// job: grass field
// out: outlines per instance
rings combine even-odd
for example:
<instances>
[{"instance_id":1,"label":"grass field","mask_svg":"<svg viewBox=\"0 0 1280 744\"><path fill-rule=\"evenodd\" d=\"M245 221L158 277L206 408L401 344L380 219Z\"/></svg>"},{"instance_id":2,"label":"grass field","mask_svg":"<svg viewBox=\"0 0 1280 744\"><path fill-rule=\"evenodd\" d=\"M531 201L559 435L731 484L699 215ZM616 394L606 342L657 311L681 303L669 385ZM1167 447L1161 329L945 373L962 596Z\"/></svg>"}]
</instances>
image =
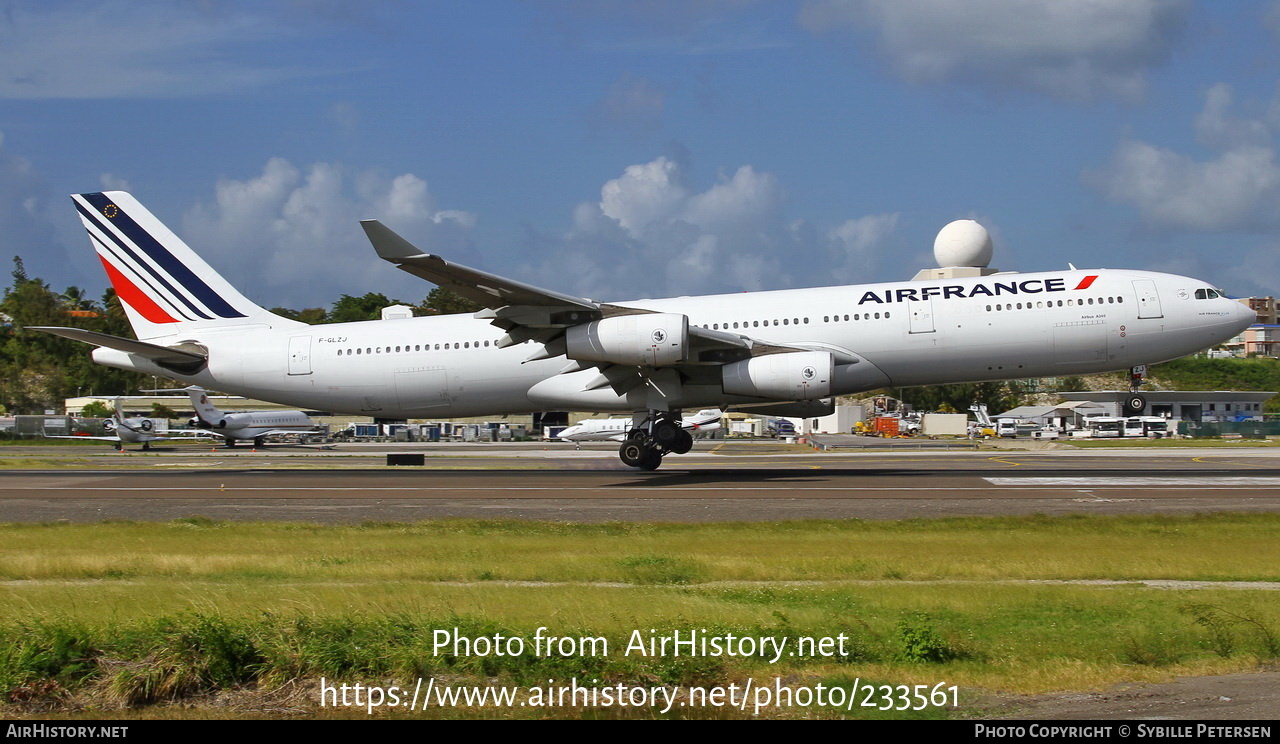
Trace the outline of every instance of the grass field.
<instances>
[{"instance_id":1,"label":"grass field","mask_svg":"<svg viewBox=\"0 0 1280 744\"><path fill-rule=\"evenodd\" d=\"M783 677L791 684L852 684L851 680L959 685L962 712L981 690L1026 693L1103 687L1117 682L1249 669L1280 656L1280 605L1273 590L1231 588L1230 582L1280 582L1280 515L1216 515L1179 517L979 518L884 522L834 521L701 525L571 524L466 520L351 526L222 523L196 517L164 524L0 525L0 688L10 712L179 701L231 690L251 697L287 684L312 690L320 677L360 681L440 676L458 682L526 682L573 676L679 685ZM755 657L686 658L621 654L633 631L662 634L695 630L777 638L847 637L839 656L766 659ZM458 627L464 634L533 637L540 626L561 637L604 637L613 651L601 657L491 656L436 653L434 631ZM1181 580L1183 589L1153 589L1138 584L1094 585L1089 580Z\"/></svg>"}]
</instances>

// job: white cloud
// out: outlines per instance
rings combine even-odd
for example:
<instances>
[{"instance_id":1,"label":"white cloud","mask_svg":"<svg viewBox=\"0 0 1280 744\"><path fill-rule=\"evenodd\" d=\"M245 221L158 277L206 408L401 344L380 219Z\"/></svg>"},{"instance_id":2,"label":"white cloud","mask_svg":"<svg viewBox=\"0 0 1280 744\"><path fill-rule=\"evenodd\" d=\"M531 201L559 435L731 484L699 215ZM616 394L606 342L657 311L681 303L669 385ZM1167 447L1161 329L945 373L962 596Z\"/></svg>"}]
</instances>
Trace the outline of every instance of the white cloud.
<instances>
[{"instance_id":1,"label":"white cloud","mask_svg":"<svg viewBox=\"0 0 1280 744\"><path fill-rule=\"evenodd\" d=\"M425 251L440 252L465 263L473 252L470 236L476 218L467 212L437 209L426 182L411 173L391 178L369 171L349 177L339 164L315 163L304 172L283 158L272 158L259 176L244 181L224 179L217 183L212 203L195 205L184 216L182 234L192 247L216 265L232 283L265 305L298 307L332 302L341 294L361 295L367 292L380 292L409 301L418 301L432 288L423 281L396 270L377 258L357 222L376 217Z\"/></svg>"},{"instance_id":2,"label":"white cloud","mask_svg":"<svg viewBox=\"0 0 1280 744\"><path fill-rule=\"evenodd\" d=\"M323 64L254 62L246 50L272 50L287 38L314 31L306 19L326 20L326 13L313 10L300 16L297 10L279 9L286 19L269 17L268 7L235 2L171 3L140 3L123 0L73 0L69 2L11 3L0 16L0 98L129 98L186 96L251 89L281 81L327 74Z\"/></svg>"},{"instance_id":3,"label":"white cloud","mask_svg":"<svg viewBox=\"0 0 1280 744\"><path fill-rule=\"evenodd\" d=\"M1229 113L1233 97L1229 86L1219 85L1207 91L1205 107L1195 119L1195 129L1201 142L1216 151L1216 156L1202 160L1135 139L1120 143L1110 164L1102 170L1086 173L1084 178L1111 200L1137 207L1148 226L1157 229L1186 229L1210 232L1273 230L1280 226L1280 165L1277 160L1274 126L1262 118L1237 117Z\"/></svg>"},{"instance_id":4,"label":"white cloud","mask_svg":"<svg viewBox=\"0 0 1280 744\"><path fill-rule=\"evenodd\" d=\"M526 254L539 257L535 264L520 269L521 274L542 285L605 300L781 288L803 284L829 284L849 278L864 281L870 279L863 270L874 263L874 251L885 248L897 225L897 215L878 215L852 220L825 232L803 222L786 223L786 194L775 176L744 164L701 192L691 187L685 165L665 156L652 161L627 167L621 176L603 184L600 201L577 205L571 229L561 237L531 235Z\"/></svg>"},{"instance_id":5,"label":"white cloud","mask_svg":"<svg viewBox=\"0 0 1280 744\"><path fill-rule=\"evenodd\" d=\"M1082 100L1103 96L1132 100L1139 98L1145 89L1147 70L1165 60L1186 18L1190 3L1186 0L1092 0L1088 3L1046 0L809 0L800 12L800 25L815 33L840 33L850 29L871 32L879 49L898 73L910 81L923 83L972 82L987 86L1024 88L1062 98Z\"/></svg>"},{"instance_id":6,"label":"white cloud","mask_svg":"<svg viewBox=\"0 0 1280 744\"><path fill-rule=\"evenodd\" d=\"M885 251L886 241L896 229L900 213L872 215L848 220L829 231L826 237L833 263L832 276L841 281L850 283L865 282L875 275L880 265L880 257Z\"/></svg>"},{"instance_id":7,"label":"white cloud","mask_svg":"<svg viewBox=\"0 0 1280 744\"><path fill-rule=\"evenodd\" d=\"M0 132L0 232L4 237L4 250L0 256L6 274L9 263L14 256L22 256L28 276L44 279L60 289L58 285L69 273L67 266L80 266L84 261L70 262L55 225L49 216L49 190L45 181L26 158L8 153L4 136Z\"/></svg>"},{"instance_id":8,"label":"white cloud","mask_svg":"<svg viewBox=\"0 0 1280 744\"><path fill-rule=\"evenodd\" d=\"M100 186L103 191L132 191L128 181L113 174L109 173L102 173L99 178Z\"/></svg>"},{"instance_id":9,"label":"white cloud","mask_svg":"<svg viewBox=\"0 0 1280 744\"><path fill-rule=\"evenodd\" d=\"M664 156L645 164L628 166L621 177L609 181L602 187L599 208L604 215L614 219L625 229L635 235L640 235L653 223L664 223L677 215L689 198L689 191L682 182L681 168L676 162Z\"/></svg>"},{"instance_id":10,"label":"white cloud","mask_svg":"<svg viewBox=\"0 0 1280 744\"><path fill-rule=\"evenodd\" d=\"M1220 150L1243 146L1266 146L1272 141L1265 113L1256 118L1250 119L1232 115L1229 110L1234 105L1234 90L1229 84L1219 83L1207 91L1205 106L1195 120L1194 125L1199 141L1207 147Z\"/></svg>"}]
</instances>

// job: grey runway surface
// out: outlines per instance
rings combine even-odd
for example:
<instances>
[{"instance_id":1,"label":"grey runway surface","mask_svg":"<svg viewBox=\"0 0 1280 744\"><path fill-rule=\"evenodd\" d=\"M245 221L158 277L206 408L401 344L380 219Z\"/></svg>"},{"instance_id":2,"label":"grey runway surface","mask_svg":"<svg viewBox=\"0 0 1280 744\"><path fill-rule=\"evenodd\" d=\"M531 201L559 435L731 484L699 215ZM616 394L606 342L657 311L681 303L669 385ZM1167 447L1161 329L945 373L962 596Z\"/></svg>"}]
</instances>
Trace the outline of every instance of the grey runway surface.
<instances>
[{"instance_id":1,"label":"grey runway surface","mask_svg":"<svg viewBox=\"0 0 1280 744\"><path fill-rule=\"evenodd\" d=\"M739 456L702 454L670 459L655 473L621 467L609 447L582 450L495 447L487 449L440 449L428 459L429 467L395 468L381 465L382 449L339 457L308 450L176 452L145 456L95 456L81 469L0 470L0 522L95 521L117 519L160 521L195 515L218 519L324 522L407 521L445 517L491 518L504 517L589 522L616 521L702 522L824 518L897 519L917 517L1080 513L1147 514L1223 511L1280 511L1280 450L1260 448L1185 450L1088 450L979 452L755 453L747 447Z\"/></svg>"}]
</instances>

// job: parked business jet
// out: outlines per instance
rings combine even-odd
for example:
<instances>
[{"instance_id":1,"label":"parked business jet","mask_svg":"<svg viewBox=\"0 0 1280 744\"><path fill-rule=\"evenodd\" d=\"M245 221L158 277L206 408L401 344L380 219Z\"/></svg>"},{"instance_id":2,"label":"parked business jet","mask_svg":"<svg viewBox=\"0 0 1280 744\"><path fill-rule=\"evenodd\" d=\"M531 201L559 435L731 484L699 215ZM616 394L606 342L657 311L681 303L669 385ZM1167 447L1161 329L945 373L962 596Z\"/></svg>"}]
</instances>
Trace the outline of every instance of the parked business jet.
<instances>
[{"instance_id":1,"label":"parked business jet","mask_svg":"<svg viewBox=\"0 0 1280 744\"><path fill-rule=\"evenodd\" d=\"M191 420L191 426L205 427L202 432L209 436L223 438L228 447L234 447L237 440L253 440L256 447L263 447L267 436L294 434L317 433L318 429L314 421L301 410L223 412L213 405L204 389L198 386L185 387L197 416Z\"/></svg>"},{"instance_id":2,"label":"parked business jet","mask_svg":"<svg viewBox=\"0 0 1280 744\"><path fill-rule=\"evenodd\" d=\"M73 194L73 201L139 340L68 328L38 329L97 345L92 357L101 364L306 408L393 418L440 418L560 410L631 412L633 426L619 450L623 463L651 470L682 444L680 420L683 409L755 406L759 413L808 417L830 413L833 397L882 388L1105 372L1173 359L1225 341L1255 321L1253 311L1194 278L1145 271L1069 270L605 303L542 289L425 254L376 220L361 223L380 258L481 304L485 309L473 316L420 317L313 326L277 316L245 298L127 192Z\"/></svg>"},{"instance_id":3,"label":"parked business jet","mask_svg":"<svg viewBox=\"0 0 1280 744\"><path fill-rule=\"evenodd\" d=\"M116 451L123 451L125 444L141 443L143 450L149 450L152 442L168 441L171 437L158 435L155 431L155 422L149 417L126 417L121 400L117 397L114 401L115 416L102 420L102 428L109 434L102 436L78 435L52 435L47 438L82 439L113 442Z\"/></svg>"},{"instance_id":4,"label":"parked business jet","mask_svg":"<svg viewBox=\"0 0 1280 744\"><path fill-rule=\"evenodd\" d=\"M584 441L625 441L633 426L632 420L629 416L603 419L585 419L559 432L558 439L576 443ZM696 414L681 419L680 424L682 430L678 441L671 451L677 454L687 453L692 447L695 438L707 434L721 428L722 411L716 409L699 410Z\"/></svg>"}]
</instances>

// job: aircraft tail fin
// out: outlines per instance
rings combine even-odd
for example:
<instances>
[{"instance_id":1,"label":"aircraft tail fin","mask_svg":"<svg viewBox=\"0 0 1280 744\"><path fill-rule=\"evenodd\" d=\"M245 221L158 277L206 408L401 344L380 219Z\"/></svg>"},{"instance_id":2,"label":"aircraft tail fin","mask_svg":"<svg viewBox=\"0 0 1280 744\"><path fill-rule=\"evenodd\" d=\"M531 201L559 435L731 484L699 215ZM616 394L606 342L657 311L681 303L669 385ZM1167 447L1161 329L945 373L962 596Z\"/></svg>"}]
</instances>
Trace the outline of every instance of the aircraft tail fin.
<instances>
[{"instance_id":1,"label":"aircraft tail fin","mask_svg":"<svg viewBox=\"0 0 1280 744\"><path fill-rule=\"evenodd\" d=\"M197 418L202 422L210 426L214 425L225 418L224 414L210 401L206 391L198 386L191 386L184 389L188 394Z\"/></svg>"},{"instance_id":2,"label":"aircraft tail fin","mask_svg":"<svg viewBox=\"0 0 1280 744\"><path fill-rule=\"evenodd\" d=\"M250 325L292 325L296 322L272 314L243 296L130 194L120 191L72 194L73 201L114 289L121 300L137 338L147 340L182 335L191 330Z\"/></svg>"}]
</instances>

